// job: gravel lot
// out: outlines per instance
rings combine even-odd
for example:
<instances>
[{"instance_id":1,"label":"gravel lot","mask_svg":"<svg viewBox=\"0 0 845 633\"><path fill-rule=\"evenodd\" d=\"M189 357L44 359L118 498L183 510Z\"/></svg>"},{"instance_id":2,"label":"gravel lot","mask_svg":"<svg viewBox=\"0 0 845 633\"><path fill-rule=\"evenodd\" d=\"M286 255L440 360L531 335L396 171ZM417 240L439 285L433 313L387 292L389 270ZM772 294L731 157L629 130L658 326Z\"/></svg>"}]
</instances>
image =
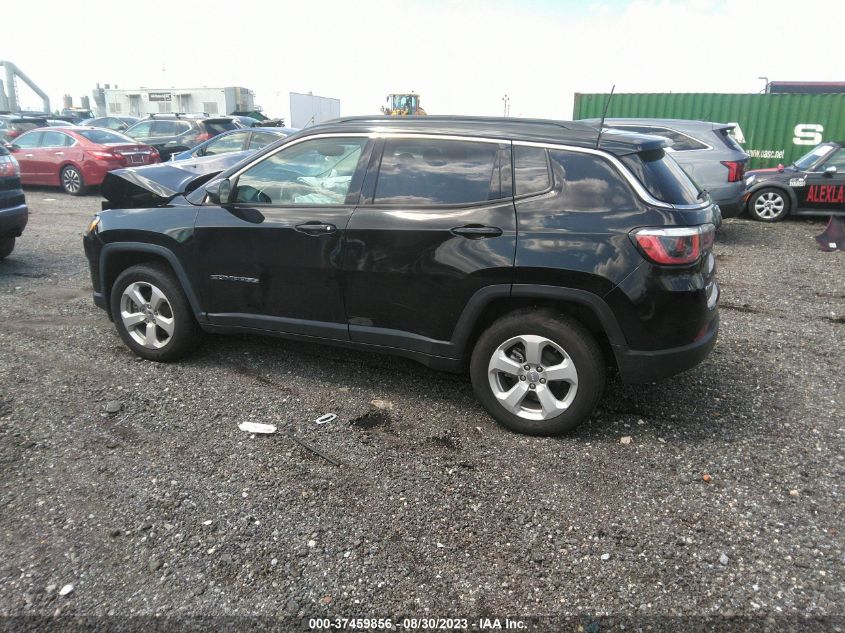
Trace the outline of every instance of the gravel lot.
<instances>
[{"instance_id":1,"label":"gravel lot","mask_svg":"<svg viewBox=\"0 0 845 633\"><path fill-rule=\"evenodd\" d=\"M105 314L93 306L80 235L99 203L97 195L76 199L46 188L28 191L30 226L0 270L0 616L267 616L291 623L312 617L503 617L564 616L600 613L679 623L667 616L777 618L777 627L797 626L805 616L821 617L815 630L845 626L845 522L842 489L845 472L845 252L821 253L812 238L825 222L802 219L769 226L742 219L726 220L716 246L723 295L721 339L710 359L698 368L660 384L632 387L610 380L602 407L578 433L555 439L521 437L497 427L474 400L468 378L431 371L406 360L258 337L208 337L199 352L180 364L164 365L139 360L124 347ZM240 421L277 423L280 434L254 437L237 429ZM288 432L341 462L333 465L293 441ZM339 417L320 427L313 420L329 411Z\"/></svg>"}]
</instances>

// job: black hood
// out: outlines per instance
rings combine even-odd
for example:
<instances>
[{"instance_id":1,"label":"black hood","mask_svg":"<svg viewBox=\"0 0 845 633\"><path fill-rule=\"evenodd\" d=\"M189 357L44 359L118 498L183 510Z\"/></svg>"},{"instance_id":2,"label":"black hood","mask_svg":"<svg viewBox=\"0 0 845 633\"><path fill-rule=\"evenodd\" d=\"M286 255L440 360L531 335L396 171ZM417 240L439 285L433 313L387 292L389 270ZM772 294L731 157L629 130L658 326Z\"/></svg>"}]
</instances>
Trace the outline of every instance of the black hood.
<instances>
[{"instance_id":1,"label":"black hood","mask_svg":"<svg viewBox=\"0 0 845 633\"><path fill-rule=\"evenodd\" d=\"M254 151L244 151L180 161L173 161L133 168L118 169L108 173L101 186L101 192L107 201L103 203L103 209L116 208L145 207L166 204L175 196L189 193L247 157L253 155Z\"/></svg>"}]
</instances>

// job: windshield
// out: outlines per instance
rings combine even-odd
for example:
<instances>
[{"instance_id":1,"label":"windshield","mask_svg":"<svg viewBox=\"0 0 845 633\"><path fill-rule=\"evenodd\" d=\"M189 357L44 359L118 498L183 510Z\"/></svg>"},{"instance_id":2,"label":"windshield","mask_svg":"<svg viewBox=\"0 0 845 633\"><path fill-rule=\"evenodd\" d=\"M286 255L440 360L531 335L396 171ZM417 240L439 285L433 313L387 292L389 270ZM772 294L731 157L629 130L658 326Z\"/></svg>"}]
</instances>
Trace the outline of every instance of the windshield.
<instances>
[{"instance_id":1,"label":"windshield","mask_svg":"<svg viewBox=\"0 0 845 633\"><path fill-rule=\"evenodd\" d=\"M835 148L831 145L823 144L818 146L803 156L792 163L797 168L802 171L807 170L814 164L831 152Z\"/></svg>"},{"instance_id":2,"label":"windshield","mask_svg":"<svg viewBox=\"0 0 845 633\"><path fill-rule=\"evenodd\" d=\"M701 192L697 186L675 160L668 156L662 149L641 152L621 157L622 161L634 174L653 197L661 201L672 204L691 205L700 203Z\"/></svg>"},{"instance_id":3,"label":"windshield","mask_svg":"<svg viewBox=\"0 0 845 633\"><path fill-rule=\"evenodd\" d=\"M76 133L94 143L101 144L136 144L135 140L121 134L115 132L102 129L85 129L81 130L74 130Z\"/></svg>"}]
</instances>

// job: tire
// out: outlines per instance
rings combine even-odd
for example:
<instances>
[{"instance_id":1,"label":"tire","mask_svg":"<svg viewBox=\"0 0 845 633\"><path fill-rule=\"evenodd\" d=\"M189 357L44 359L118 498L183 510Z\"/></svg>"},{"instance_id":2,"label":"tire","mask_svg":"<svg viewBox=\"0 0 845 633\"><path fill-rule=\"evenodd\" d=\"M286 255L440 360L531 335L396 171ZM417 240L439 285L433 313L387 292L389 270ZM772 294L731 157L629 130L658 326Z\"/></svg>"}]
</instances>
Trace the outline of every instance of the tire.
<instances>
[{"instance_id":1,"label":"tire","mask_svg":"<svg viewBox=\"0 0 845 633\"><path fill-rule=\"evenodd\" d=\"M752 219L763 222L777 222L782 220L789 214L791 207L791 203L788 194L781 189L773 188L763 188L752 195L748 202L747 208L749 214Z\"/></svg>"},{"instance_id":2,"label":"tire","mask_svg":"<svg viewBox=\"0 0 845 633\"><path fill-rule=\"evenodd\" d=\"M175 275L164 265L151 263L130 267L121 273L111 288L110 299L111 313L118 332L126 345L137 355L148 360L166 362L181 358L195 348L199 340L200 330L186 297Z\"/></svg>"},{"instance_id":3,"label":"tire","mask_svg":"<svg viewBox=\"0 0 845 633\"><path fill-rule=\"evenodd\" d=\"M558 435L570 430L587 420L600 399L605 384L605 367L602 353L593 336L577 321L551 311L534 309L518 311L505 316L493 323L480 337L474 348L470 365L471 378L476 397L495 419L510 430L529 435ZM508 393L512 395L512 406L507 407L504 403ZM544 378L554 375L557 379Z\"/></svg>"},{"instance_id":4,"label":"tire","mask_svg":"<svg viewBox=\"0 0 845 633\"><path fill-rule=\"evenodd\" d=\"M12 253L14 249L16 238L12 237L8 237L0 239L0 260L5 258Z\"/></svg>"},{"instance_id":5,"label":"tire","mask_svg":"<svg viewBox=\"0 0 845 633\"><path fill-rule=\"evenodd\" d=\"M76 196L84 195L88 188L85 184L81 173L75 166L69 165L63 168L60 173L60 183L61 187L65 193Z\"/></svg>"}]
</instances>

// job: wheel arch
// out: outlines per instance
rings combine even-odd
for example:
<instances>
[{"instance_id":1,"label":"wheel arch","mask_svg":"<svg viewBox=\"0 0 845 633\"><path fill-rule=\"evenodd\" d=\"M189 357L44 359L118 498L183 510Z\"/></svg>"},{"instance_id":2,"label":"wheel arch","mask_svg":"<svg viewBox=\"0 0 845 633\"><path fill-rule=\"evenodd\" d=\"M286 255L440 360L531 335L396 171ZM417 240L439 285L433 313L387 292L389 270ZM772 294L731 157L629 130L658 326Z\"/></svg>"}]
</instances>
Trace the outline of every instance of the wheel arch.
<instances>
[{"instance_id":1,"label":"wheel arch","mask_svg":"<svg viewBox=\"0 0 845 633\"><path fill-rule=\"evenodd\" d=\"M99 266L100 284L106 305L110 307L110 297L112 287L117 278L123 271L132 266L145 263L157 262L165 265L175 274L187 298L195 317L200 321L205 320L198 297L195 292L189 278L180 261L172 251L160 245L143 243L111 243L106 245L101 249Z\"/></svg>"},{"instance_id":2,"label":"wheel arch","mask_svg":"<svg viewBox=\"0 0 845 633\"><path fill-rule=\"evenodd\" d=\"M748 192L745 205L745 211L749 212L751 201L756 194L762 190L767 189L775 189L785 194L790 203L790 207L789 212L785 215L790 215L797 207L798 203L798 199L796 194L792 188L779 182L773 182L772 181L759 183L751 188Z\"/></svg>"},{"instance_id":3,"label":"wheel arch","mask_svg":"<svg viewBox=\"0 0 845 633\"><path fill-rule=\"evenodd\" d=\"M482 333L496 320L510 313L527 308L546 309L562 313L576 320L593 335L601 348L607 364L618 368L615 349L628 347L622 331L611 309L601 297L589 291L571 288L531 284L515 284L511 286L493 286L483 289L474 295L465 309L455 329L452 340L463 358L468 357Z\"/></svg>"}]
</instances>

